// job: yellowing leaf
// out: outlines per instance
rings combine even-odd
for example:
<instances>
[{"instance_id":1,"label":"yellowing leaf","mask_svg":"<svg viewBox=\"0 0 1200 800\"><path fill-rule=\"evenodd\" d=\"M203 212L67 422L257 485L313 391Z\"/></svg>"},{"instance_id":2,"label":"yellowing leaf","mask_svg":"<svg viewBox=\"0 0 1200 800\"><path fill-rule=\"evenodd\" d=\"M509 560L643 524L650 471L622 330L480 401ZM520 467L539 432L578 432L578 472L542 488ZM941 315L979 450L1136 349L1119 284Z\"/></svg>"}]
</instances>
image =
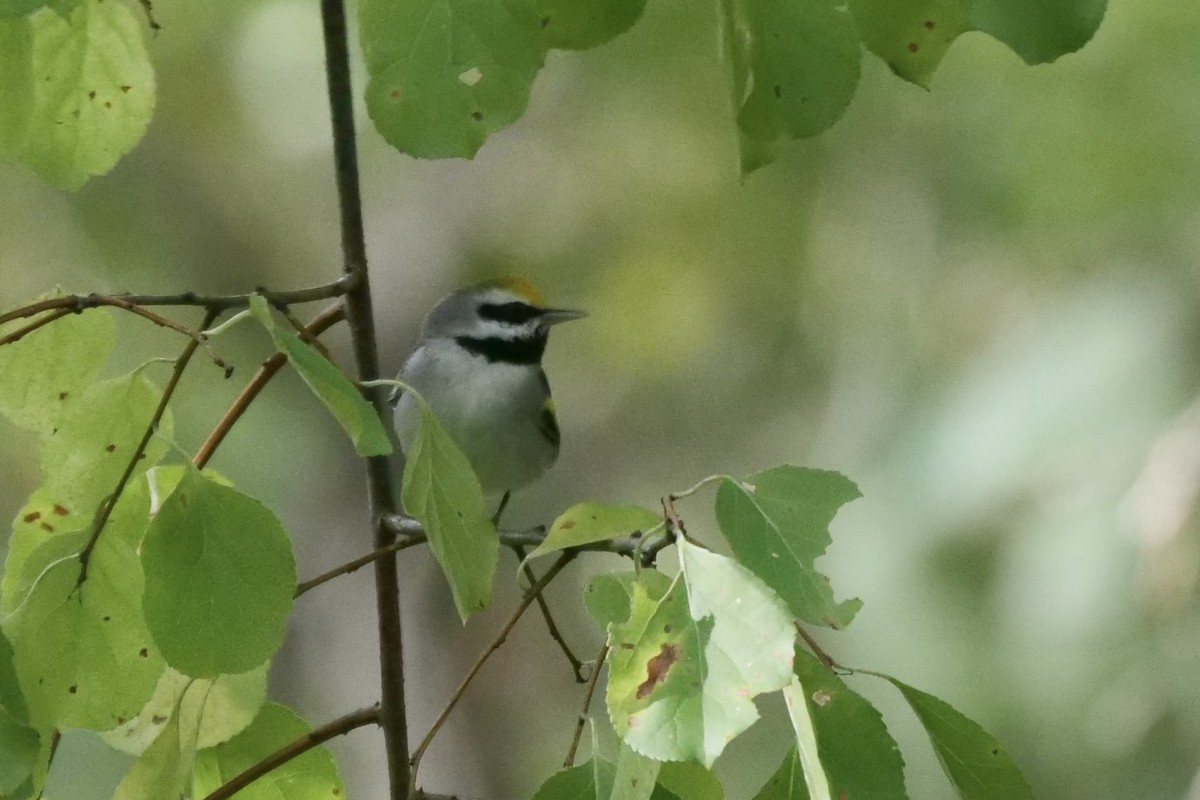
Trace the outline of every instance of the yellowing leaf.
<instances>
[{"instance_id":1,"label":"yellowing leaf","mask_svg":"<svg viewBox=\"0 0 1200 800\"><path fill-rule=\"evenodd\" d=\"M530 557L591 543L609 540L636 532L645 532L661 522L661 515L642 507L610 505L596 502L583 502L568 508L553 523L545 539L530 553Z\"/></svg>"}]
</instances>

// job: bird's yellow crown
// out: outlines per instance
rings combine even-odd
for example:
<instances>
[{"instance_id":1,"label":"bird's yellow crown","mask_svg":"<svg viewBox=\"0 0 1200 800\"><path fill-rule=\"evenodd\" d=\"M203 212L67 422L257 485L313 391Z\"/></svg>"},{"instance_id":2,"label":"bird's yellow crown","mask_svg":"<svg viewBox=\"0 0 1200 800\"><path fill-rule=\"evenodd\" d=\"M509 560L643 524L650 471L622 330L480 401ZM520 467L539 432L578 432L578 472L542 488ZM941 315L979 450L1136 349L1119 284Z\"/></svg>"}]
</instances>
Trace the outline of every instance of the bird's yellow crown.
<instances>
[{"instance_id":1,"label":"bird's yellow crown","mask_svg":"<svg viewBox=\"0 0 1200 800\"><path fill-rule=\"evenodd\" d=\"M517 295L530 304L539 307L545 307L545 300L539 291L528 281L522 278L514 276L502 276L477 283L469 289L474 290L483 290L494 288L505 290Z\"/></svg>"}]
</instances>

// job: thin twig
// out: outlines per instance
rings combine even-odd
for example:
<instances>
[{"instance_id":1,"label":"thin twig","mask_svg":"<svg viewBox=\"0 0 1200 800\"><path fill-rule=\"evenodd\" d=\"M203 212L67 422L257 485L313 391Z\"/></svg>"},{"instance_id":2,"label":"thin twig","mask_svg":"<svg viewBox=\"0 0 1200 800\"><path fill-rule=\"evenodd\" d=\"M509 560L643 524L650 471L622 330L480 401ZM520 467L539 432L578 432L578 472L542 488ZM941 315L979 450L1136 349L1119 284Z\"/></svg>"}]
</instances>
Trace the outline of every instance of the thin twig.
<instances>
[{"instance_id":1,"label":"thin twig","mask_svg":"<svg viewBox=\"0 0 1200 800\"><path fill-rule=\"evenodd\" d=\"M575 557L575 553L564 551L549 569L526 593L498 634L489 645L479 656L413 753L410 762L410 783L408 788L409 798L417 796L416 777L420 761L432 741L454 708L464 695L467 688L485 663L502 645L523 614L555 576Z\"/></svg>"},{"instance_id":2,"label":"thin twig","mask_svg":"<svg viewBox=\"0 0 1200 800\"><path fill-rule=\"evenodd\" d=\"M271 379L286 363L286 356L282 353L276 353L265 360L258 371L234 401L194 456L193 462L198 469L204 468L233 426L243 414L251 403ZM328 308L315 318L305 329L314 337L345 317L341 304Z\"/></svg>"},{"instance_id":3,"label":"thin twig","mask_svg":"<svg viewBox=\"0 0 1200 800\"><path fill-rule=\"evenodd\" d=\"M811 635L797 622L795 627L800 636L817 658L832 672L844 671L846 668L843 667L827 653Z\"/></svg>"},{"instance_id":4,"label":"thin twig","mask_svg":"<svg viewBox=\"0 0 1200 800\"><path fill-rule=\"evenodd\" d=\"M151 438L156 432L170 400L176 389L184 371L200 344L200 340L192 339L176 361L170 377L157 406L143 434L117 484L112 494L103 502L89 538L79 555L81 569L77 585L81 585L86 581L90 558L102 532L144 452ZM220 312L207 311L201 327L208 327Z\"/></svg>"},{"instance_id":5,"label":"thin twig","mask_svg":"<svg viewBox=\"0 0 1200 800\"><path fill-rule=\"evenodd\" d=\"M0 325L15 319L33 316L44 311L60 309L76 312L103 305L114 305L113 301L123 301L135 306L199 306L211 311L222 311L231 308L248 306L250 297L255 293L227 295L200 295L193 292L184 292L175 294L123 294L111 295L91 294L85 295L73 294L44 299L0 314ZM298 304L340 297L350 291L358 283L357 275L345 274L333 282L318 286L286 291L257 290L271 303L278 305Z\"/></svg>"},{"instance_id":6,"label":"thin twig","mask_svg":"<svg viewBox=\"0 0 1200 800\"><path fill-rule=\"evenodd\" d=\"M355 283L343 296L359 382L380 378L378 349L367 261L359 181L348 34L343 0L320 0L333 143L335 176L338 197L344 274ZM380 726L383 730L389 777L390 800L405 800L410 787L408 743L398 570L394 558L375 559L376 596L381 684ZM395 537L382 522L384 516L398 511L392 460L386 455L366 458L366 474L375 550L389 546ZM366 392L380 418L387 418L386 393L377 387ZM403 470L403 454L396 456L397 470Z\"/></svg>"},{"instance_id":7,"label":"thin twig","mask_svg":"<svg viewBox=\"0 0 1200 800\"><path fill-rule=\"evenodd\" d=\"M308 591L317 587L337 577L352 573L363 567L377 560L393 554L402 550L425 542L426 538L422 535L403 539L398 539L386 546L337 567L316 577L298 584L294 594L297 598Z\"/></svg>"},{"instance_id":8,"label":"thin twig","mask_svg":"<svg viewBox=\"0 0 1200 800\"><path fill-rule=\"evenodd\" d=\"M551 638L556 642L570 664L577 683L583 684L587 681L582 672L583 663L576 657L567 644L553 618L544 594L538 594L536 600ZM536 584L538 580L537 575L526 561L526 552L523 545L514 545L512 548L518 559L525 575L529 580L531 585Z\"/></svg>"},{"instance_id":9,"label":"thin twig","mask_svg":"<svg viewBox=\"0 0 1200 800\"><path fill-rule=\"evenodd\" d=\"M18 341L28 334L40 328L74 312L69 309L59 309L54 311L36 319L32 322L16 330L0 339L0 346L11 344Z\"/></svg>"},{"instance_id":10,"label":"thin twig","mask_svg":"<svg viewBox=\"0 0 1200 800\"><path fill-rule=\"evenodd\" d=\"M583 705L577 719L576 725L569 750L563 764L564 768L569 768L573 766L581 739L583 730L587 721L590 707L602 668L607 656L609 649L607 642L604 642L598 654L588 684Z\"/></svg>"},{"instance_id":11,"label":"thin twig","mask_svg":"<svg viewBox=\"0 0 1200 800\"><path fill-rule=\"evenodd\" d=\"M378 707L370 707L353 712L309 732L251 766L206 796L203 800L226 800L273 770L301 755L316 746L361 727L372 724L379 724L380 714Z\"/></svg>"}]
</instances>

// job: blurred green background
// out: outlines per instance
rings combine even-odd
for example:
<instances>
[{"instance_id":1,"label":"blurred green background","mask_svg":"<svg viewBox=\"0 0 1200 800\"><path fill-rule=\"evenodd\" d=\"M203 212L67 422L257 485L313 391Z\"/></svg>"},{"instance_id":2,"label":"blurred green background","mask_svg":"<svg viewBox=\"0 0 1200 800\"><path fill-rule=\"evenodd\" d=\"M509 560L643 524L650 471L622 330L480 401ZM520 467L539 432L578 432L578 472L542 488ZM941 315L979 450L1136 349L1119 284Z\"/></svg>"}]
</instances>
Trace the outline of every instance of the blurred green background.
<instances>
[{"instance_id":1,"label":"blurred green background","mask_svg":"<svg viewBox=\"0 0 1200 800\"><path fill-rule=\"evenodd\" d=\"M840 661L884 670L947 699L985 725L1013 752L1041 799L1197 800L1200 796L1200 523L1200 5L1115 1L1094 43L1053 65L1030 69L990 38L967 34L952 49L928 93L900 81L867 55L861 87L845 118L825 136L787 147L782 161L740 181L711 6L654 0L633 32L593 52L551 55L523 120L488 143L474 162L418 162L391 151L360 116L366 223L386 371L400 366L427 307L453 286L501 272L529 276L553 303L589 309L589 320L556 331L547 359L565 439L559 466L512 503L508 524L544 522L579 498L649 503L712 472L747 472L784 462L845 471L865 494L839 514L824 567L840 597L861 596L866 605L849 631L819 637ZM0 164L0 306L58 286L75 291L239 291L323 283L338 272L339 250L317 5L308 1L156 3L160 103L146 140L112 172L72 196L47 187L22 168ZM583 692L532 614L484 672L425 761L424 784L469 798L524 798L562 761ZM296 538L301 576L310 576L368 550L362 473L341 433L291 375L271 386L212 464L277 510ZM377 697L372 580L364 571L304 596L272 672L272 693L318 724ZM517 596L512 556L503 556L497 606L462 628L425 551L401 558L413 737L422 733ZM228 382L198 358L175 403L179 444L193 451L267 351L266 336L245 328L218 343L239 372ZM731 798L750 797L786 750L786 720L776 702L761 703L765 720L734 744L720 769ZM880 706L908 761L911 798L951 798L928 744L893 692L876 680L851 681ZM625 566L603 555L569 571L549 592L573 647L590 659L602 636L582 611L578 590L590 572ZM38 481L33 438L1 424L0 518L11 518ZM56 797L107 797L125 762L104 756L87 734L65 738L88 774L54 774ZM334 744L352 798L383 797L382 745L364 730ZM120 319L121 345L110 372L179 351L183 342L143 321ZM709 496L681 505L693 533L715 542ZM344 330L328 339L346 357Z\"/></svg>"}]
</instances>

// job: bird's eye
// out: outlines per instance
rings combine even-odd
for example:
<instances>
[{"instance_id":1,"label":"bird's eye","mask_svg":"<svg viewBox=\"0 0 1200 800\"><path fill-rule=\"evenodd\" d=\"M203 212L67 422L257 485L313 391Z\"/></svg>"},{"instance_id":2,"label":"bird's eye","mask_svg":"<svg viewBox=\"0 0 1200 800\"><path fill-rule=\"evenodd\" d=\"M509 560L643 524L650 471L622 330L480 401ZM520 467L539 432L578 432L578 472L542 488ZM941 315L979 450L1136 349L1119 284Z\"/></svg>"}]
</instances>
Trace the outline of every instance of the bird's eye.
<instances>
[{"instance_id":1,"label":"bird's eye","mask_svg":"<svg viewBox=\"0 0 1200 800\"><path fill-rule=\"evenodd\" d=\"M542 311L534 306L520 302L509 302L505 303L484 303L479 306L478 311L480 318L513 324L522 324L540 315Z\"/></svg>"}]
</instances>

